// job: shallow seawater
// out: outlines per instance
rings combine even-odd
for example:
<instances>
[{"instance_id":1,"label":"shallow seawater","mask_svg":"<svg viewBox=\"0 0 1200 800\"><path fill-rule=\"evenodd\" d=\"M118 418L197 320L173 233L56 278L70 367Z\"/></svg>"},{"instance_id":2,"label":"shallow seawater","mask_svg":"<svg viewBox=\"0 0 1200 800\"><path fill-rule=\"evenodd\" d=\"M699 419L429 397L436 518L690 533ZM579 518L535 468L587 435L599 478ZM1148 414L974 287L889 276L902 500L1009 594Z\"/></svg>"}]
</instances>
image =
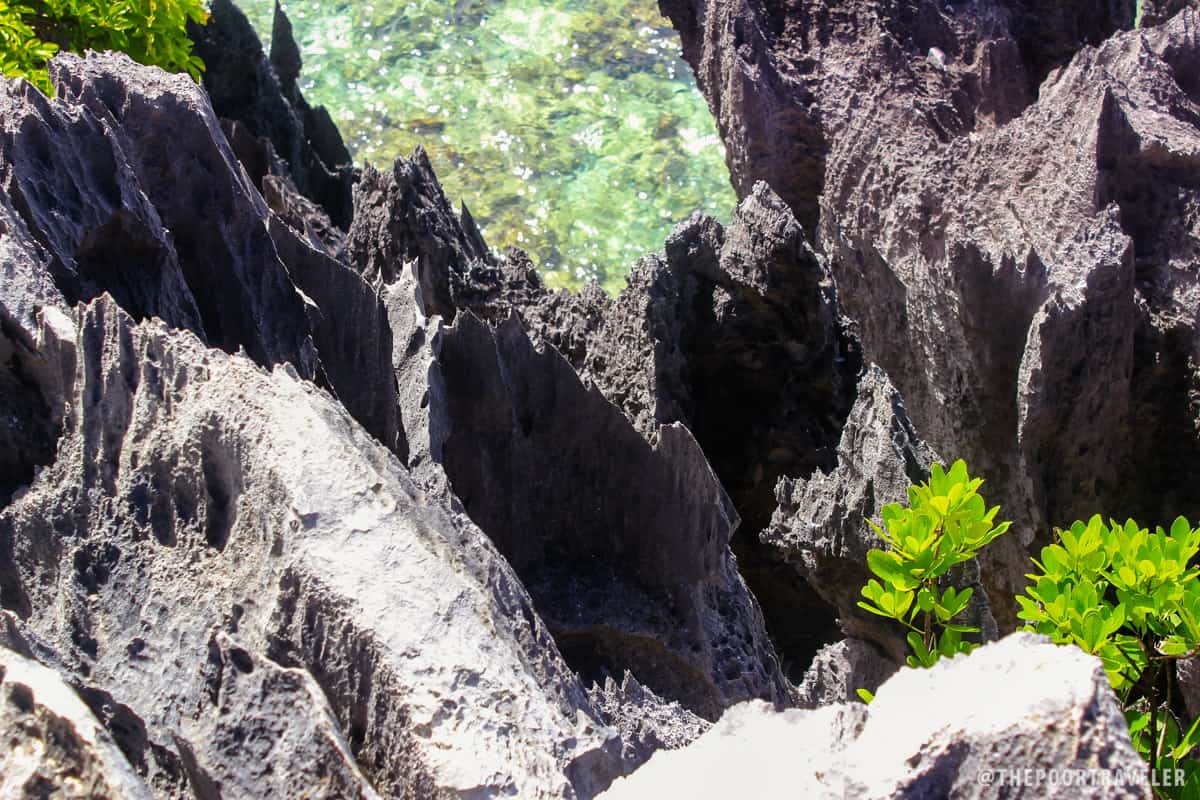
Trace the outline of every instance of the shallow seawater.
<instances>
[{"instance_id":1,"label":"shallow seawater","mask_svg":"<svg viewBox=\"0 0 1200 800\"><path fill-rule=\"evenodd\" d=\"M357 159L386 169L394 157L424 146L452 202L465 201L492 247L519 246L532 254L550 285L575 287L594 277L612 292L622 287L627 269L640 255L658 251L673 225L696 210L726 219L735 203L714 122L679 51L678 38L652 0L504 0L321 2L286 3L304 59L303 88L310 103L327 105ZM242 0L240 4L265 38L269 36L273 6L269 0Z\"/></svg>"}]
</instances>

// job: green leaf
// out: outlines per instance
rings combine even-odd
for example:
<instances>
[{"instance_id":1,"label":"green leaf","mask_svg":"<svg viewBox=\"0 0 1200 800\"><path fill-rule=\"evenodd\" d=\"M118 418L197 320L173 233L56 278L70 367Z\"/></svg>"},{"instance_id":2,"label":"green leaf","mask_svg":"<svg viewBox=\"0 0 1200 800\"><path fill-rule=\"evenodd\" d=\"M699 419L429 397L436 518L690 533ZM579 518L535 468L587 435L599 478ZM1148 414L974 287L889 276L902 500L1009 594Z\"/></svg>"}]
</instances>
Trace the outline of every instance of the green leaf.
<instances>
[{"instance_id":1,"label":"green leaf","mask_svg":"<svg viewBox=\"0 0 1200 800\"><path fill-rule=\"evenodd\" d=\"M953 587L949 587L942 596L938 610L938 618L942 621L949 621L966 609L973 595L973 588L967 587L957 593Z\"/></svg>"},{"instance_id":2,"label":"green leaf","mask_svg":"<svg viewBox=\"0 0 1200 800\"><path fill-rule=\"evenodd\" d=\"M1178 656L1188 652L1191 648L1188 643L1181 637L1177 635L1170 635L1159 644L1159 652L1167 656Z\"/></svg>"},{"instance_id":3,"label":"green leaf","mask_svg":"<svg viewBox=\"0 0 1200 800\"><path fill-rule=\"evenodd\" d=\"M1200 716L1191 725L1187 732L1175 747L1171 749L1170 754L1173 759L1182 759L1189 755L1200 741Z\"/></svg>"},{"instance_id":4,"label":"green leaf","mask_svg":"<svg viewBox=\"0 0 1200 800\"><path fill-rule=\"evenodd\" d=\"M873 702L875 695L865 688L859 688L855 690L858 696L865 704L869 704Z\"/></svg>"},{"instance_id":5,"label":"green leaf","mask_svg":"<svg viewBox=\"0 0 1200 800\"><path fill-rule=\"evenodd\" d=\"M1141 731L1149 724L1151 716L1149 712L1127 711L1125 714L1130 734L1134 735Z\"/></svg>"},{"instance_id":6,"label":"green leaf","mask_svg":"<svg viewBox=\"0 0 1200 800\"><path fill-rule=\"evenodd\" d=\"M909 632L906 638L908 643L913 651L913 656L909 658L915 659L916 666L928 667L936 663L939 655L935 652L931 653L926 647L920 634L913 632Z\"/></svg>"}]
</instances>

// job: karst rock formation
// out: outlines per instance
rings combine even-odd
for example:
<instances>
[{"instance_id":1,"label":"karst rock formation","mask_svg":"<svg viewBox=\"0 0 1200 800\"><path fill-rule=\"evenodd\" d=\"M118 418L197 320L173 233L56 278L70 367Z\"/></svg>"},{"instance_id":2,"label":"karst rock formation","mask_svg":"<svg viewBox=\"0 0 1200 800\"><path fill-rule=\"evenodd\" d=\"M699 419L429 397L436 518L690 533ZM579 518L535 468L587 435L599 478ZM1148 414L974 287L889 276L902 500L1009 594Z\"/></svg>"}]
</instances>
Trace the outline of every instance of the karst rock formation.
<instances>
[{"instance_id":1,"label":"karst rock formation","mask_svg":"<svg viewBox=\"0 0 1200 800\"><path fill-rule=\"evenodd\" d=\"M1157 523L1200 510L1200 14L1192 2L1147 2L1136 30L1132 1L661 0L719 124L739 202L728 224L695 214L632 268L623 293L549 291L525 253L490 249L465 206L454 207L421 149L388 165L355 167L328 113L305 102L297 83L303 64L280 9L269 54L230 0L214 0L210 24L190 31L208 68L202 85L112 53L57 56L51 98L21 80L0 79L0 738L0 798L582 798L631 795L656 773L684 783L717 766L742 729L794 743L798 784L823 797L883 798L954 789L1001 753L1022 753L1029 767L1138 764L1098 661L1019 633L1012 597L1052 527L1098 511ZM938 462L962 457L988 481L983 492L1016 524L963 578L977 588L970 613L992 645L943 667L963 700L939 705L929 675L904 672L901 633L856 607L874 537L864 523ZM971 688L993 682L1014 696L1002 716L971 705ZM928 730L928 751L877 750L901 730ZM1178 676L1188 704L1200 693L1191 664ZM857 704L855 689L882 687L877 706ZM693 744L677 763L653 754ZM974 798L1011 796L973 783ZM1047 692L1046 674L1072 690Z\"/></svg>"}]
</instances>

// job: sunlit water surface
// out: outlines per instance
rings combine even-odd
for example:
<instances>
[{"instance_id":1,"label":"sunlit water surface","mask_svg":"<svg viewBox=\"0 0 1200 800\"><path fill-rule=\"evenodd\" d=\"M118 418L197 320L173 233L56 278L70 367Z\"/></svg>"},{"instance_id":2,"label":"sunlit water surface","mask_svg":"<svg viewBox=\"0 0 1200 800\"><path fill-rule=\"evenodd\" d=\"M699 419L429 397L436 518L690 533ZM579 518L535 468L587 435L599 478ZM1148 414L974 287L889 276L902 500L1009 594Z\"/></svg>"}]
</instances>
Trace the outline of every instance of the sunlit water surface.
<instances>
[{"instance_id":1,"label":"sunlit water surface","mask_svg":"<svg viewBox=\"0 0 1200 800\"><path fill-rule=\"evenodd\" d=\"M293 2L285 4L304 57L303 88L310 103L327 105L357 159L386 168L396 155L408 155L417 143L425 147L450 198L465 201L492 247L516 245L530 252L551 285L576 287L594 276L611 291L619 289L630 263L645 253L659 251L672 225L697 209L724 219L735 203L712 118L679 51L678 38L651 0L460 0L455 4L425 0L380 0L376 2ZM269 36L273 5L267 0L242 0L242 7L265 38Z\"/></svg>"}]
</instances>

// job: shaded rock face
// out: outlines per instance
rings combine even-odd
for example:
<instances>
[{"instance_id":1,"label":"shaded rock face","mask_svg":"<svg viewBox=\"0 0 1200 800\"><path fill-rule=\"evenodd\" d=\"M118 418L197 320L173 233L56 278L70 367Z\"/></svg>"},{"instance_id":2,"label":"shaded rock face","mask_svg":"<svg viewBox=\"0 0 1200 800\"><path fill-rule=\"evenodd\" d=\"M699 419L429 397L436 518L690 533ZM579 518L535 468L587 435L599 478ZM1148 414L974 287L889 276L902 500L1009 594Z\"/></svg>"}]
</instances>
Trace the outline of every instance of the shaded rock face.
<instances>
[{"instance_id":1,"label":"shaded rock face","mask_svg":"<svg viewBox=\"0 0 1200 800\"><path fill-rule=\"evenodd\" d=\"M193 52L206 62L203 83L217 115L245 129L233 138L252 180L261 188L266 175L286 176L293 181L301 194L316 203L338 229L347 230L353 213L352 188L358 174L340 134L324 107L310 107L297 86L302 63L289 20L276 3L269 58L248 20L231 0L213 0L208 24L203 27L189 21L188 34L195 44ZM252 155L254 138L266 140L282 164L261 155Z\"/></svg>"},{"instance_id":2,"label":"shaded rock face","mask_svg":"<svg viewBox=\"0 0 1200 800\"><path fill-rule=\"evenodd\" d=\"M627 289L615 300L596 290L570 295L502 288L537 340L556 346L584 378L620 407L643 435L653 440L660 425L680 422L691 428L743 521L732 542L739 569L763 607L768 628L790 674L798 675L820 646L839 637L829 601L813 591L776 550L758 541L776 506L774 483L785 474L808 476L837 464L836 443L856 392L860 363L855 340L844 331L825 267L812 252L792 214L763 183L740 206L730 227L698 216L679 226L667 241L664 257L649 257L634 267Z\"/></svg>"},{"instance_id":3,"label":"shaded rock face","mask_svg":"<svg viewBox=\"0 0 1200 800\"><path fill-rule=\"evenodd\" d=\"M711 730L684 750L657 753L638 774L616 781L604 799L647 798L669 793L694 798L722 798L746 793L766 797L796 796L834 800L912 799L932 797L995 798L1151 798L1145 767L1130 743L1122 712L1099 661L1075 648L1055 646L1045 638L1021 633L983 647L968 656L944 660L929 670L904 670L882 685L873 704L834 704L819 709L776 712L758 703L734 707ZM1091 774L1091 784L1068 784L1024 777L1024 769ZM953 707L952 720L930 711Z\"/></svg>"},{"instance_id":4,"label":"shaded rock face","mask_svg":"<svg viewBox=\"0 0 1200 800\"><path fill-rule=\"evenodd\" d=\"M1198 235L1195 155L1197 151L1196 10L1186 9L1157 27L1122 33L1132 20L1123 4L952 3L802 3L779 7L720 0L693 3L666 1L661 4L680 30L687 55L718 119L739 194L760 178L771 184L815 235L867 358L887 370L922 437L947 460L960 457L990 481L984 491L1017 526L985 555L984 579L1003 625L1015 624L1011 598L1023 581L1027 552L1045 541L1052 527L1099 511L1157 522L1200 513L1200 442L1195 421L1195 269Z\"/></svg>"},{"instance_id":5,"label":"shaded rock face","mask_svg":"<svg viewBox=\"0 0 1200 800\"><path fill-rule=\"evenodd\" d=\"M682 424L642 432L595 388L586 387L568 361L544 338L538 349L514 313L540 320L542 305L554 302L518 253L499 260L490 254L466 212L460 220L447 202L421 151L411 160L400 159L388 176L368 169L355 193L359 203L346 250L363 274L382 284L397 339L396 366L404 390L405 425L414 444L410 460L416 473L437 484L443 469L446 487L514 565L570 664L591 681L629 671L654 692L710 719L734 701L757 697L785 703L791 695L763 626L761 612L738 572L728 546L739 517L693 437Z\"/></svg>"},{"instance_id":6,"label":"shaded rock face","mask_svg":"<svg viewBox=\"0 0 1200 800\"><path fill-rule=\"evenodd\" d=\"M122 55L61 56L52 66L59 96L51 101L24 83L5 83L0 92L0 199L6 227L14 231L13 249L5 255L6 271L43 263L38 280L52 279L60 309L107 292L136 319L158 317L173 327L191 330L209 344L233 353L242 350L262 366L289 362L302 377L319 380L381 441L402 455L406 448L399 418L386 313L377 296L354 272L337 263L272 214L234 156L203 91L187 78L135 65ZM21 392L13 390L14 420L29 417ZM22 425L11 436L35 436Z\"/></svg>"},{"instance_id":7,"label":"shaded rock face","mask_svg":"<svg viewBox=\"0 0 1200 800\"><path fill-rule=\"evenodd\" d=\"M729 679L712 676L728 653L702 668L708 677L685 691L662 668L649 668L641 645L620 655L609 625L600 640L561 611L566 596L586 588L571 574L611 570L657 592L674 584L676 593L705 575L727 574L735 597L745 594L732 567L713 568L735 522L711 488L697 493L712 519L675 501L679 475L698 474L700 486L711 484L699 454L671 464L666 473L645 468L662 425L686 424L730 495L742 531L731 539L740 572L759 601L787 673L798 677L820 647L841 637L835 614L857 618L859 635L875 636L890 653L903 648L901 633L873 622L855 606L864 566L870 535L861 520L881 503L902 500L909 479L921 479L933 456L917 437L898 398L877 369L863 386L857 342L844 328L828 273L785 204L763 183L742 203L729 229L699 216L680 226L666 244L665 257L648 257L634 268L628 289L614 300L595 288L577 295L548 293L519 252L497 259L488 254L466 213L458 220L420 152L385 176L368 170L356 191L359 213L347 237L347 253L366 277L383 283L398 344L396 365L402 386L425 387L402 401L409 436L431 436L412 451L414 466L427 457L443 465L454 493L518 568L572 663L585 674L628 669L654 690L711 716L713 697L736 697L727 690L699 699ZM759 541L776 511L776 483L788 475L806 481L834 470L859 501L842 514L833 504L798 539ZM663 606L661 599L630 602L624 591L589 593L593 629L608 604ZM664 617L693 638L695 609L731 603L713 598ZM473 318L438 338L425 325L430 314L455 319L462 309ZM790 565L823 548L832 579ZM891 409L886 417L864 411L849 434L844 429L857 400ZM729 651L769 660L754 636ZM595 394L581 389L575 372L621 410L633 429ZM865 466L855 439L880 441ZM748 684L752 696L772 695L760 674ZM617 451L620 469L591 455ZM545 580L543 563L559 565L555 579ZM570 363L535 349L533 345L554 348ZM759 612L737 611L736 617L752 622ZM474 317L498 327L494 338ZM510 317L518 314L534 344ZM710 644L728 636L708 632Z\"/></svg>"},{"instance_id":8,"label":"shaded rock face","mask_svg":"<svg viewBox=\"0 0 1200 800\"><path fill-rule=\"evenodd\" d=\"M467 313L434 344L440 379L430 393L430 404L445 416L448 434L430 443L433 456L443 465L459 500L519 572L570 663L591 680L627 668L653 689L712 719L731 703L757 696L783 702L788 694L757 607L733 565L728 543L738 517L691 434L680 424L661 428L653 447L595 390L588 391L565 360L550 348L538 354L514 316L493 333Z\"/></svg>"},{"instance_id":9,"label":"shaded rock face","mask_svg":"<svg viewBox=\"0 0 1200 800\"><path fill-rule=\"evenodd\" d=\"M844 631L885 644L895 660L903 662L904 639L891 625L857 607L862 588L871 576L866 561L868 550L881 545L864 520L877 517L883 504L905 501L908 485L925 479L929 465L938 459L914 432L899 394L881 370L872 365L858 382L858 395L843 428L834 469L817 472L810 477L781 477L776 488L777 507L769 526L761 532L761 540L791 565L825 601L836 608Z\"/></svg>"}]
</instances>

